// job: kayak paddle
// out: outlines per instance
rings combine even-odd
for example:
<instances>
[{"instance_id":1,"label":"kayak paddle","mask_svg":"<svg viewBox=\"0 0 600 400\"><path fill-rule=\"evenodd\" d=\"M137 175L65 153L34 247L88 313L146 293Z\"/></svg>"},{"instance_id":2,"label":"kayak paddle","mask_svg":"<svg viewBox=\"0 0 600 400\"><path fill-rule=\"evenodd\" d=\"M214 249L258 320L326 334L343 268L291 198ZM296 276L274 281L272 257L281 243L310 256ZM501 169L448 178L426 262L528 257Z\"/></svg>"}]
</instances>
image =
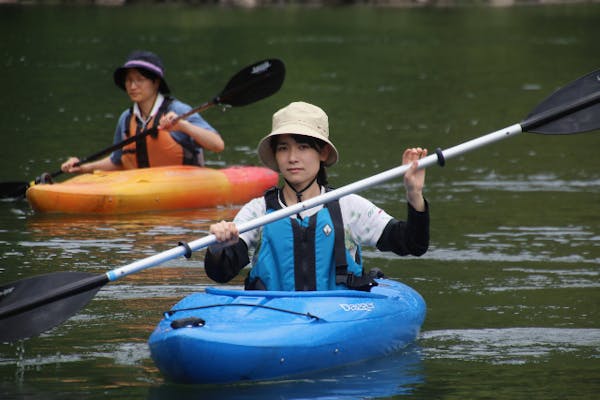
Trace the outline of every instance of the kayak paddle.
<instances>
[{"instance_id":1,"label":"kayak paddle","mask_svg":"<svg viewBox=\"0 0 600 400\"><path fill-rule=\"evenodd\" d=\"M247 105L267 97L278 91L283 83L285 75L285 65L280 59L266 59L255 63L244 68L231 78L221 93L211 100L179 116L170 123L174 126L178 121L216 105L221 105L227 107L235 107ZM22 182L16 181L0 182L0 198L20 198L24 196L27 189L36 184L52 183L52 179L62 174L62 169L51 173L44 173L31 182ZM143 131L137 135L128 138L99 151L79 161L76 166L95 160L155 132L156 128Z\"/></svg>"},{"instance_id":2,"label":"kayak paddle","mask_svg":"<svg viewBox=\"0 0 600 400\"><path fill-rule=\"evenodd\" d=\"M84 272L58 272L26 278L0 287L0 342L9 342L34 336L60 324L86 305L103 285L181 256L190 257L192 252L217 243L214 234L204 237L132 263L98 275ZM569 134L600 129L600 70L583 77L558 90L544 101L522 122L444 150L437 149L435 153L418 161L419 168L425 168L436 163L443 166L446 160L482 146L527 131L545 134ZM307 200L238 225L239 232L246 232L313 207L332 201L402 175L411 167L407 163Z\"/></svg>"}]
</instances>

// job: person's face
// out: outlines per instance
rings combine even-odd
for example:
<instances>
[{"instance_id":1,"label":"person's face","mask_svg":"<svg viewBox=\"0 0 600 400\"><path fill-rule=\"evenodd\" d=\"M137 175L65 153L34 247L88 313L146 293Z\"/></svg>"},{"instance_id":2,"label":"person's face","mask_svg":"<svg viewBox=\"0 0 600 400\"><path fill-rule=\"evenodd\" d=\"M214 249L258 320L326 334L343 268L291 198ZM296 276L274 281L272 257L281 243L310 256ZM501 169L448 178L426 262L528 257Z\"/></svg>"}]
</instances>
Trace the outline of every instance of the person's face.
<instances>
[{"instance_id":1,"label":"person's face","mask_svg":"<svg viewBox=\"0 0 600 400\"><path fill-rule=\"evenodd\" d=\"M128 69L125 78L125 85L126 91L132 101L138 103L146 101L154 98L158 92L160 81L159 79L154 80L147 78L136 69L132 68L133 69Z\"/></svg>"},{"instance_id":2,"label":"person's face","mask_svg":"<svg viewBox=\"0 0 600 400\"><path fill-rule=\"evenodd\" d=\"M277 135L277 145L275 149L275 156L279 169L283 176L287 181L295 186L301 187L307 184L317 176L320 168L320 162L327 159L330 149L328 145L324 146L320 152L306 143L300 143L295 141L291 134Z\"/></svg>"}]
</instances>

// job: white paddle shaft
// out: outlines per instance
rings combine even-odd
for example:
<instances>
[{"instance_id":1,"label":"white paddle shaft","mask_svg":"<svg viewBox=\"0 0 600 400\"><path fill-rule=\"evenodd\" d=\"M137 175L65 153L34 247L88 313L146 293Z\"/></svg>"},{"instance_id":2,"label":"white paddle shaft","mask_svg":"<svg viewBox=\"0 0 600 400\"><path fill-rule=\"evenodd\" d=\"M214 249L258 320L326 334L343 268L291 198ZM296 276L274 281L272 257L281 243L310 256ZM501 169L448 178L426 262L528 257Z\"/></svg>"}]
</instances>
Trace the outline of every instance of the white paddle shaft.
<instances>
[{"instance_id":1,"label":"white paddle shaft","mask_svg":"<svg viewBox=\"0 0 600 400\"><path fill-rule=\"evenodd\" d=\"M253 220L237 225L240 233L249 231L300 212L338 199L347 195L361 191L405 174L411 164L405 164L344 186L307 200L262 216ZM426 168L437 163L443 165L446 160L478 148L515 135L523 131L519 123L455 146L443 151L439 150L418 161L419 168ZM188 249L184 246L179 246L110 271L106 273L109 280L114 281L123 277L163 263L172 259L186 255ZM207 247L218 242L212 234L188 243L189 248L194 251Z\"/></svg>"}]
</instances>

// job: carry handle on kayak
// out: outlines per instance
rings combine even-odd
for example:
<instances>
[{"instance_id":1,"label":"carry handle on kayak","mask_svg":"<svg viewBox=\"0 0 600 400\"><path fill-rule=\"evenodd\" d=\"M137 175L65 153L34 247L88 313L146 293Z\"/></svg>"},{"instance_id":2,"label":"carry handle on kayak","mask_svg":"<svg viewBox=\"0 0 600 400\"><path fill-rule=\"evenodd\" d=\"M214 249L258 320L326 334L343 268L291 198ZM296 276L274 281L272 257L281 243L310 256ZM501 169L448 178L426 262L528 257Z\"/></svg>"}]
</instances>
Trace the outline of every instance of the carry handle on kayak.
<instances>
[{"instance_id":1,"label":"carry handle on kayak","mask_svg":"<svg viewBox=\"0 0 600 400\"><path fill-rule=\"evenodd\" d=\"M282 86L285 76L285 65L280 59L266 59L247 66L233 76L222 91L210 101L203 104L179 116L170 123L172 127L179 121L216 105L220 105L224 107L235 107L244 106L265 98L277 92ZM58 170L52 173L45 173L37 177L32 182L20 182L16 181L0 182L0 198L19 198L24 196L27 189L36 184L51 183L52 179L62 174L63 170ZM156 128L145 130L137 135L128 138L118 143L114 144L80 160L75 166L79 166L109 154L156 131Z\"/></svg>"},{"instance_id":2,"label":"carry handle on kayak","mask_svg":"<svg viewBox=\"0 0 600 400\"><path fill-rule=\"evenodd\" d=\"M99 275L73 272L57 272L25 279L0 287L0 342L12 341L36 335L60 324L86 305L101 287L110 282L141 271L216 243L214 234L143 259ZM522 122L444 150L439 149L434 153L418 161L418 168L425 168L435 164L443 164L446 160L480 147L527 131L544 134L569 134L600 129L600 71L596 71L573 82L553 94L543 102ZM252 220L238 226L239 232L246 232L275 221L371 187L403 175L411 165L402 165L318 196Z\"/></svg>"}]
</instances>

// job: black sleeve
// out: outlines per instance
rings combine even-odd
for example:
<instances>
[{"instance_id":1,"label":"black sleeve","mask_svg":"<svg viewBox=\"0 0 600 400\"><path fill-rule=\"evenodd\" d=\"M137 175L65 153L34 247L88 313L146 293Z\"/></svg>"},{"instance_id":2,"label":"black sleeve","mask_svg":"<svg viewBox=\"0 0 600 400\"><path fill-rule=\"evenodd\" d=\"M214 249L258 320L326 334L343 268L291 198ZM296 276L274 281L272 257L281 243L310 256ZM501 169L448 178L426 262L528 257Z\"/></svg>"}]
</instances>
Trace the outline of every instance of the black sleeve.
<instances>
[{"instance_id":1,"label":"black sleeve","mask_svg":"<svg viewBox=\"0 0 600 400\"><path fill-rule=\"evenodd\" d=\"M205 270L208 277L219 283L226 283L235 277L245 266L249 264L248 250L247 246L243 240L239 240L236 244L225 248L219 251L214 253L207 249L204 262Z\"/></svg>"},{"instance_id":2,"label":"black sleeve","mask_svg":"<svg viewBox=\"0 0 600 400\"><path fill-rule=\"evenodd\" d=\"M377 243L377 248L382 251L392 251L397 254L402 256L407 255L421 256L427 251L429 243L429 206L426 201L426 210L422 212L418 212L408 203L408 214L407 221L400 221L393 218L386 226L382 234Z\"/></svg>"}]
</instances>

